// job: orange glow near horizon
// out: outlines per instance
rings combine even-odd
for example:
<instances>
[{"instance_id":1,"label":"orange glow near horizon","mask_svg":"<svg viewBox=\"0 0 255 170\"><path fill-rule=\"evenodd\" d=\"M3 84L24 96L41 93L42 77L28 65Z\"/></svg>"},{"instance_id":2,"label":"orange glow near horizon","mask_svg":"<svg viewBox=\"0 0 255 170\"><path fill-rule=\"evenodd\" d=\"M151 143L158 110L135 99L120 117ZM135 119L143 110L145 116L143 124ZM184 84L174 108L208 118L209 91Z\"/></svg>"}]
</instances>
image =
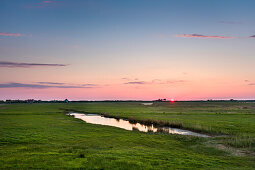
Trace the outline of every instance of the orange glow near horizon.
<instances>
[{"instance_id":1,"label":"orange glow near horizon","mask_svg":"<svg viewBox=\"0 0 255 170\"><path fill-rule=\"evenodd\" d=\"M254 89L255 86L250 85L248 89L246 83L240 84L234 84L218 85L205 83L197 83L189 81L188 83L165 84L157 83L159 84L148 83L148 81L145 81L140 84L126 84L118 82L119 83L113 84L108 83L104 84L100 83L96 86L92 86L88 88L58 88L54 87L48 88L32 88L26 87L0 88L0 100L13 99L26 99L31 98L35 99L50 100L57 99L61 100L66 98L70 100L155 100L159 98L169 98L166 96L174 96L174 98L170 98L168 102L174 102L177 100L197 100L220 99L253 99L252 95L255 96Z\"/></svg>"},{"instance_id":2,"label":"orange glow near horizon","mask_svg":"<svg viewBox=\"0 0 255 170\"><path fill-rule=\"evenodd\" d=\"M0 6L1 16L7 16L0 30L0 100L13 99L33 99L51 100L55 99L84 100L148 100L166 99L170 103L172 97L175 102L183 100L234 99L255 99L255 71L254 66L255 60L254 53L255 32L251 30L255 27L255 22L244 23L254 20L255 12L251 0L247 3L240 2L230 3L222 3L222 0L207 1L199 0L189 5L185 2L176 0L170 1L161 0L148 2L144 0L138 2L134 0L102 2L78 0L74 2L69 0L49 0L25 1L19 0L13 1L5 1ZM12 23L22 23L24 24L14 28ZM236 11L240 11L237 18Z\"/></svg>"}]
</instances>

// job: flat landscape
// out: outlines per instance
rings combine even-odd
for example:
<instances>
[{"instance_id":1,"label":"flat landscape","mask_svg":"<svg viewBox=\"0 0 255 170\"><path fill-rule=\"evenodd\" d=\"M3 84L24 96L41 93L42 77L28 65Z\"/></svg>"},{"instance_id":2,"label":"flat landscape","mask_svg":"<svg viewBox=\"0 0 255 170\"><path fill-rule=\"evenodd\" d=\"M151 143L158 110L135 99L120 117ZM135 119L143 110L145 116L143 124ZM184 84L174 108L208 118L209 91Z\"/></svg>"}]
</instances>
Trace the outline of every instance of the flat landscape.
<instances>
[{"instance_id":1,"label":"flat landscape","mask_svg":"<svg viewBox=\"0 0 255 170\"><path fill-rule=\"evenodd\" d=\"M195 169L210 170L255 170L255 47L255 0L74 0L0 0L0 170L60 169L155 170Z\"/></svg>"},{"instance_id":2,"label":"flat landscape","mask_svg":"<svg viewBox=\"0 0 255 170\"><path fill-rule=\"evenodd\" d=\"M72 102L68 103L49 103L27 104L0 104L0 169L38 169L42 168L59 169L74 168L97 169L213 169L255 169L255 103L247 102L155 102L151 105L144 105L140 102ZM162 133L148 133L136 131L129 131L115 127L90 124L66 114L71 111L82 113L87 113L100 114L109 117L121 118L136 122L150 122L172 126L178 126L181 128L208 135L211 137L205 138L181 135L174 135Z\"/></svg>"}]
</instances>

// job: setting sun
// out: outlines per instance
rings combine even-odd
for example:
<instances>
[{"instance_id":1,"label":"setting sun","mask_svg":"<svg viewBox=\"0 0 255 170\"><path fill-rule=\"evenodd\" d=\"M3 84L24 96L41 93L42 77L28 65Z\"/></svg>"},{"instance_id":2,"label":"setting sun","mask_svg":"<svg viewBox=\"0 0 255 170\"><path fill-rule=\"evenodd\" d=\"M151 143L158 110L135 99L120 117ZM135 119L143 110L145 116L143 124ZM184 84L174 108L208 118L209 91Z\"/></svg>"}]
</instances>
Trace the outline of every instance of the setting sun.
<instances>
[{"instance_id":1,"label":"setting sun","mask_svg":"<svg viewBox=\"0 0 255 170\"><path fill-rule=\"evenodd\" d=\"M209 169L255 169L255 16L255 0L0 0L0 169L69 169L142 170Z\"/></svg>"}]
</instances>

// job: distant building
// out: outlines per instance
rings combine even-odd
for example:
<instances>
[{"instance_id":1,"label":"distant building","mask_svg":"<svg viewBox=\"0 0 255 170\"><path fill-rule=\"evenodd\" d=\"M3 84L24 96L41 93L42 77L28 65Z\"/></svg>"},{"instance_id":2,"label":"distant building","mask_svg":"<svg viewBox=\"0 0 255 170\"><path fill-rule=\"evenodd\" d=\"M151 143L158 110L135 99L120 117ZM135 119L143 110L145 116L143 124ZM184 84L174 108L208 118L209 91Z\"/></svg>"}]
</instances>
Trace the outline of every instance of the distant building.
<instances>
[{"instance_id":1,"label":"distant building","mask_svg":"<svg viewBox=\"0 0 255 170\"><path fill-rule=\"evenodd\" d=\"M64 102L67 103L70 101L67 99L65 99Z\"/></svg>"}]
</instances>

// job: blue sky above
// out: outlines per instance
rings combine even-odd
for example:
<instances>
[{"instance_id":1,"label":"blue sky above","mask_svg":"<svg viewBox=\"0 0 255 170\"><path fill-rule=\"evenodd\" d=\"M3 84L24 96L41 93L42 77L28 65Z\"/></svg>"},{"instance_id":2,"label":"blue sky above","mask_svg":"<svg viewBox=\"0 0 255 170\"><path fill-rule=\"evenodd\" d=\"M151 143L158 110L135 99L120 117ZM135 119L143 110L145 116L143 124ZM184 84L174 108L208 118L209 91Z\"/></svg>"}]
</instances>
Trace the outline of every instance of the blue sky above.
<instances>
[{"instance_id":1,"label":"blue sky above","mask_svg":"<svg viewBox=\"0 0 255 170\"><path fill-rule=\"evenodd\" d=\"M133 0L126 1L110 0L55 0L51 1L35 0L1 0L0 5L0 61L17 63L54 64L60 64L67 65L67 67L55 68L49 67L41 68L21 68L7 67L0 64L0 71L7 74L1 76L1 83L5 87L12 83L30 84L34 82L62 82L67 83L74 82L78 84L86 83L110 85L112 81L117 86L124 77L129 77L133 83L135 79L146 82L159 79L165 82L171 80L191 82L190 89L183 90L189 93L193 87L198 89L202 86L211 89L208 84L196 85L196 81L210 82L216 86L224 89L227 84L236 85L232 87L227 97L252 98L255 94L250 92L254 90L254 86L248 86L246 80L251 84L255 81L254 77L255 71L253 67L255 60L254 56L255 30L255 13L254 9L255 1L251 0ZM164 94L171 95L174 89L168 88L156 93L160 96ZM237 94L230 93L241 86L244 91ZM197 98L216 97L220 98L220 95L213 96L209 93ZM175 96L182 98L183 94L176 93ZM134 96L124 96L119 98L134 98ZM107 93L102 97L98 96L99 99L107 98ZM182 87L176 87L181 91ZM29 72L33 69L33 74ZM56 76L61 74L66 76ZM47 77L48 73L52 76ZM152 98L156 95L147 98Z\"/></svg>"}]
</instances>

